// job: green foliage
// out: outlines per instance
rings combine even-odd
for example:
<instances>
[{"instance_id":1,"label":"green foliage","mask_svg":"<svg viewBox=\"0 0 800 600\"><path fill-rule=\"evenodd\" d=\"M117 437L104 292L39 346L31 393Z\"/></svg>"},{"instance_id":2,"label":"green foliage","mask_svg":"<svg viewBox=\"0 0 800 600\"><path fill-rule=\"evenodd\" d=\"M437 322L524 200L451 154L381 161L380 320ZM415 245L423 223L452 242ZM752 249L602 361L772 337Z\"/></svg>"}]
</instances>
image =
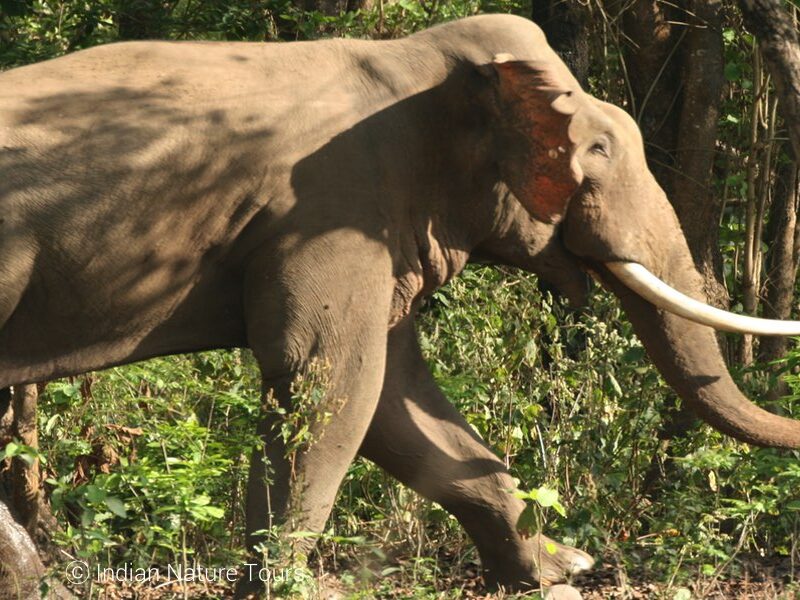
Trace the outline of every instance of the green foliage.
<instances>
[{"instance_id":1,"label":"green foliage","mask_svg":"<svg viewBox=\"0 0 800 600\"><path fill-rule=\"evenodd\" d=\"M280 406L270 390L265 401L268 415L281 422L279 435L283 442L287 458L294 460L296 453L304 451L316 442L323 433L325 424L341 409L344 399L327 400L326 396L330 387L330 364L314 359L310 363L307 369L292 382L291 391L292 405L287 408Z\"/></svg>"},{"instance_id":2,"label":"green foliage","mask_svg":"<svg viewBox=\"0 0 800 600\"><path fill-rule=\"evenodd\" d=\"M288 0L137 0L130 2L115 0L1 0L0 5L0 70L41 60L102 43L137 37L168 39L249 40L259 41L316 39L322 37L389 38L405 35L437 23L482 12L502 12L529 13L530 0L453 0L446 2L421 2L414 0L400 0L396 2L375 2L370 8L330 15L316 10L304 10L299 3Z\"/></svg>"},{"instance_id":3,"label":"green foliage","mask_svg":"<svg viewBox=\"0 0 800 600\"><path fill-rule=\"evenodd\" d=\"M542 486L531 491L511 490L514 495L527 503L517 521L516 527L524 536L529 537L546 530L548 522L546 516L548 509L553 508L561 517L566 517L566 510L560 502L558 491L546 486ZM556 554L557 546L551 542L547 542L544 549L551 554Z\"/></svg>"},{"instance_id":4,"label":"green foliage","mask_svg":"<svg viewBox=\"0 0 800 600\"><path fill-rule=\"evenodd\" d=\"M203 551L203 564L232 560L225 547L241 548L241 531L231 525L242 521L240 504L250 451L258 445L253 426L259 410L259 378L251 358L245 353L240 351L158 359L79 380L52 383L39 402L43 452L50 465L47 482L54 512L68 524L60 541L71 546L79 556L97 558L103 552L111 564L130 564L140 568L155 564L184 564L187 557ZM217 541L210 546L202 542L211 537Z\"/></svg>"},{"instance_id":5,"label":"green foliage","mask_svg":"<svg viewBox=\"0 0 800 600\"><path fill-rule=\"evenodd\" d=\"M4 460L4 459L17 457L23 460L29 466L34 464L38 460L42 465L46 464L46 458L40 453L38 449L28 446L18 441L12 441L7 444L4 450L0 451L0 461Z\"/></svg>"}]
</instances>

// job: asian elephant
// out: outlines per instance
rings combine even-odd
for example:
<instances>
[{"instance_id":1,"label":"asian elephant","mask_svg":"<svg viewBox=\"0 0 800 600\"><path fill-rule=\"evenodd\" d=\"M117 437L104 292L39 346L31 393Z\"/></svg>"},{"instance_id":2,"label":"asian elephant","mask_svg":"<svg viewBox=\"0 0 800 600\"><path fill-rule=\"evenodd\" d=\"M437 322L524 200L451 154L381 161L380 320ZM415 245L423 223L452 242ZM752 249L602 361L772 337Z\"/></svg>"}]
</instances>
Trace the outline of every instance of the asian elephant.
<instances>
[{"instance_id":1,"label":"asian elephant","mask_svg":"<svg viewBox=\"0 0 800 600\"><path fill-rule=\"evenodd\" d=\"M250 532L265 528L267 504L283 532L322 530L347 467L358 452L458 517L476 544L489 582L513 586L560 580L565 573L591 567L590 556L562 545L554 555L538 551L541 538L524 539L515 527L523 503L504 490L514 485L505 467L445 399L422 360L413 320L422 299L460 272L473 259L510 265L536 273L579 304L584 294L584 272L591 272L618 296L653 362L682 399L713 427L751 444L800 448L800 424L760 409L740 393L727 371L711 327L798 334L797 325L729 317L704 305L701 281L672 207L647 168L640 133L627 113L584 92L532 22L505 14L460 19L395 41L337 40L275 44L134 42L102 46L0 74L0 389L172 353L244 346L251 348L262 370L264 395L291 412L292 382L314 364L325 364L326 417L312 420L313 441L289 459L273 415L263 422L270 485L265 485L265 460L254 456L247 505ZM312 542L295 541L300 552Z\"/></svg>"}]
</instances>

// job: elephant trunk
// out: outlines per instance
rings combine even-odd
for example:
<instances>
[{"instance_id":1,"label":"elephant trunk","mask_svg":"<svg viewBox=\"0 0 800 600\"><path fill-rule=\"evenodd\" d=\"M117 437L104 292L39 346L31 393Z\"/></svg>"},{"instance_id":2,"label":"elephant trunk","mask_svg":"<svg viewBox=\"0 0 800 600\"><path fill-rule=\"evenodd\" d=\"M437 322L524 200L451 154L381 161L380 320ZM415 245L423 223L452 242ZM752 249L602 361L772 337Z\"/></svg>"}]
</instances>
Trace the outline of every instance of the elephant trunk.
<instances>
[{"instance_id":1,"label":"elephant trunk","mask_svg":"<svg viewBox=\"0 0 800 600\"><path fill-rule=\"evenodd\" d=\"M646 350L665 380L698 415L716 429L742 441L759 446L790 448L800 448L800 422L773 414L758 407L742 394L730 376L723 358L713 329L687 320L682 317L658 309L628 288L608 270L602 269L602 280L620 299L625 310ZM696 292L699 273L689 273L687 282Z\"/></svg>"}]
</instances>

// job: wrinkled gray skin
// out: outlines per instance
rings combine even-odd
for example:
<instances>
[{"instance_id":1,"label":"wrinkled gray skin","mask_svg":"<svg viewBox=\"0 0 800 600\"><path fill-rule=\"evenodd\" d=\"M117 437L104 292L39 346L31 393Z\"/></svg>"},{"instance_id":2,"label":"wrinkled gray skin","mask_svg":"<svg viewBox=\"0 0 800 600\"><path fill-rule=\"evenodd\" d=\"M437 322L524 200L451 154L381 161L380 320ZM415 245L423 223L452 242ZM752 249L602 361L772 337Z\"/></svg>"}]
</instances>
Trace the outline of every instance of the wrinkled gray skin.
<instances>
[{"instance_id":1,"label":"wrinkled gray skin","mask_svg":"<svg viewBox=\"0 0 800 600\"><path fill-rule=\"evenodd\" d=\"M2 586L0 590L0 600L13 599L27 600L38 597L40 579L45 576L45 570L39 558L34 544L23 527L15 522L4 502L0 501L0 521L3 525L0 529L0 582Z\"/></svg>"},{"instance_id":2,"label":"wrinkled gray skin","mask_svg":"<svg viewBox=\"0 0 800 600\"><path fill-rule=\"evenodd\" d=\"M534 24L514 16L469 17L398 41L333 41L281 44L143 42L100 47L0 75L0 387L49 379L170 353L249 345L262 368L264 389L288 406L290 381L316 356L329 364L329 397L339 406L309 449L296 455L293 475L269 419L262 424L275 481L266 491L261 460L254 460L247 504L250 532L265 527L267 505L286 530L322 530L348 464L358 452L457 516L476 543L489 581L519 587L539 576L549 584L592 564L589 556L561 545L553 557L514 529L523 504L504 491L514 486L505 468L441 394L422 359L412 321L421 299L457 274L472 257L534 271L579 304L584 290L582 266L592 269L620 297L638 333L666 380L714 427L752 443L798 446L797 425L759 410L739 394L726 371L711 330L659 312L620 285L602 266L609 260L635 260L685 293L702 299L702 288L673 210L646 167L639 131L625 112L585 95ZM492 62L500 53L510 53L515 60Z\"/></svg>"}]
</instances>

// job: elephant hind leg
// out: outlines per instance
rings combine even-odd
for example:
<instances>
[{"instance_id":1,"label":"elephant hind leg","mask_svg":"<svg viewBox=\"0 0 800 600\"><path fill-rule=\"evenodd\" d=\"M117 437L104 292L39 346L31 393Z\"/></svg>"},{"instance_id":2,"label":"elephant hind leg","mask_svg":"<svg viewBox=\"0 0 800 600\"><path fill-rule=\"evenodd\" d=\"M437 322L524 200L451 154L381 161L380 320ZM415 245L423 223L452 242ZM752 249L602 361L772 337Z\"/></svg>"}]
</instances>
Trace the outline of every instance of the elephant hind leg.
<instances>
[{"instance_id":1,"label":"elephant hind leg","mask_svg":"<svg viewBox=\"0 0 800 600\"><path fill-rule=\"evenodd\" d=\"M591 568L594 560L585 552L556 543L540 534L526 540L517 533L516 522L524 507L523 502L508 492L515 484L505 466L478 436L438 388L423 359L411 323L404 323L390 333L384 388L370 428L360 450L361 454L425 497L439 503L459 520L477 546L488 584L517 588L531 587L537 579L544 586L564 580L565 576Z\"/></svg>"}]
</instances>

